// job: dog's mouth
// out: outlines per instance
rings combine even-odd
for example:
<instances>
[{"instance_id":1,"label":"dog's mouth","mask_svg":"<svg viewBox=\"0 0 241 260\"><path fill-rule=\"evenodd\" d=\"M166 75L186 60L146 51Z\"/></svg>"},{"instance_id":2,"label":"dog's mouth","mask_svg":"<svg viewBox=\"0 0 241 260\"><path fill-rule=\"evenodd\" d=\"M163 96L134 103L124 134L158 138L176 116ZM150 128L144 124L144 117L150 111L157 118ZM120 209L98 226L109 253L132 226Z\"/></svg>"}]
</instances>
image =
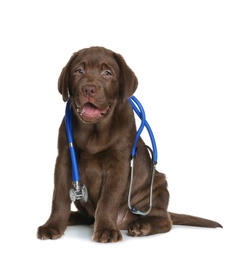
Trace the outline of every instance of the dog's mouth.
<instances>
[{"instance_id":1,"label":"dog's mouth","mask_svg":"<svg viewBox=\"0 0 241 260\"><path fill-rule=\"evenodd\" d=\"M81 119L86 122L90 122L95 121L99 119L103 116L106 115L110 107L110 105L102 109L97 107L97 106L90 102L86 102L82 107L78 107L78 105L76 110Z\"/></svg>"}]
</instances>

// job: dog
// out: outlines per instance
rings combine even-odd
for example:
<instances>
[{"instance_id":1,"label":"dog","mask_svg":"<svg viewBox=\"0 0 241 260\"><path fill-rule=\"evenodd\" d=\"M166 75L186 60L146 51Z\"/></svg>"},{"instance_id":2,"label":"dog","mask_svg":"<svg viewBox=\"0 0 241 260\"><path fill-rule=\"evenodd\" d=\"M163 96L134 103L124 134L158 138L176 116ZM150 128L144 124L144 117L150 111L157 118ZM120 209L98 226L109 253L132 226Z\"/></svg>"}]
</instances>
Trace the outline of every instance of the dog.
<instances>
[{"instance_id":1,"label":"dog","mask_svg":"<svg viewBox=\"0 0 241 260\"><path fill-rule=\"evenodd\" d=\"M214 221L198 217L182 214L172 213L168 211L169 194L165 174L155 171L153 187L152 208L149 214L145 216L133 213L128 206L128 195L130 183L130 159L131 151L136 134L136 127L134 113L128 98L132 96L138 85L138 80L134 73L121 55L103 47L89 47L81 50L73 54L59 76L58 89L64 101L70 100L73 111L73 139L82 183L88 188L88 198L87 203L77 199L74 203L78 211L71 211L71 201L68 193L72 186L71 171L71 161L64 119L60 125L58 139L58 155L56 161L54 177L54 188L51 214L46 223L38 228L37 237L41 239L56 239L62 236L68 225L74 225L83 224L94 225L93 230L92 241L104 243L122 241L122 235L121 230L127 230L128 236L144 236L171 231L172 225L186 225L215 228L223 226ZM149 197L152 162L151 157L142 139L138 143L138 150L135 162L131 202L138 209L145 211L149 208Z\"/></svg>"}]
</instances>

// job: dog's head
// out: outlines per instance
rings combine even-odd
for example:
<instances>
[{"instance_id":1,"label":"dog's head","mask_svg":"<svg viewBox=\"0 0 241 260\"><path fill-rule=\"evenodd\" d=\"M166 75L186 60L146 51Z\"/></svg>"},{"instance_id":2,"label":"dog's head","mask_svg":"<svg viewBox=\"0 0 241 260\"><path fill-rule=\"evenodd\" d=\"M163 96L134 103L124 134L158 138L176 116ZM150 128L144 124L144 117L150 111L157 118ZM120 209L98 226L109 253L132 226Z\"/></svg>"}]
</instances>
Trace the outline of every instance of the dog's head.
<instances>
[{"instance_id":1,"label":"dog's head","mask_svg":"<svg viewBox=\"0 0 241 260\"><path fill-rule=\"evenodd\" d=\"M136 76L126 63L122 56L110 50L100 47L93 47L89 48L83 49L73 54L67 64L63 69L59 77L58 86L59 91L62 95L64 102L71 98L73 108L83 123L95 123L112 113L116 105L122 103L132 96L136 89L138 84Z\"/></svg>"}]
</instances>

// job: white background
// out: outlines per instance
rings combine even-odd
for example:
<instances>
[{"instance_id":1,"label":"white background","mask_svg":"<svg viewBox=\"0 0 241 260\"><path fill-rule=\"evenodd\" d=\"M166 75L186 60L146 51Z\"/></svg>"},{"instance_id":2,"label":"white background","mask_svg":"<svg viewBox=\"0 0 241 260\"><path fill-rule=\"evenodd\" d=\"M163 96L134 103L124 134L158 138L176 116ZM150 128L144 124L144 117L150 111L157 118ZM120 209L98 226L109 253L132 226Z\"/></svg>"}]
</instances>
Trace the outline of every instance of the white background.
<instances>
[{"instance_id":1,"label":"white background","mask_svg":"<svg viewBox=\"0 0 241 260\"><path fill-rule=\"evenodd\" d=\"M240 259L240 219L241 128L240 124L241 98L241 14L240 1L205 0L199 1L130 1L84 0L74 1L10 1L0 2L0 36L1 132L0 138L1 160L1 189L1 242L0 259L60 259L91 259L95 257L99 259L146 259L150 257L166 259ZM64 114L65 105L57 90L57 82L60 72L74 51L94 45L103 46L122 54L139 79L139 87L135 95L142 103L145 108L148 120L155 134L158 146L159 158L158 169L167 175L171 197L169 207L170 211L191 214L219 221L225 229L211 229L175 226L169 233L141 238L129 238L123 230L124 242L112 244L99 244L91 241L92 227L72 227L67 229L64 237L55 241L41 241L36 238L37 227L45 222L49 216L51 205L53 186L53 173L57 149L57 137L59 124Z\"/></svg>"}]
</instances>

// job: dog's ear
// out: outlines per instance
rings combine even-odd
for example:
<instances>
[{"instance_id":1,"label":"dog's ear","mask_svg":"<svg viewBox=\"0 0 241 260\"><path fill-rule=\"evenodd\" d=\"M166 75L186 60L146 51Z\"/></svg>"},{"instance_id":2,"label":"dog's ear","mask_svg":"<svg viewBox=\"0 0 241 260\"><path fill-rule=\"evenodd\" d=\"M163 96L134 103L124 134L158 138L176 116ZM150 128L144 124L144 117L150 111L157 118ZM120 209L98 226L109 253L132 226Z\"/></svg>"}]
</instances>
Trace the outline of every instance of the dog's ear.
<instances>
[{"instance_id":1,"label":"dog's ear","mask_svg":"<svg viewBox=\"0 0 241 260\"><path fill-rule=\"evenodd\" d=\"M69 80L70 66L77 55L78 54L77 52L73 54L68 62L64 68L63 68L58 80L58 89L63 98L64 101L67 101L69 96Z\"/></svg>"},{"instance_id":2,"label":"dog's ear","mask_svg":"<svg viewBox=\"0 0 241 260\"><path fill-rule=\"evenodd\" d=\"M134 73L126 63L124 59L120 54L114 53L114 57L118 64L120 71L120 76L119 80L120 84L119 96L122 101L126 100L131 96L132 96L137 88L138 84L138 82L137 78Z\"/></svg>"}]
</instances>

